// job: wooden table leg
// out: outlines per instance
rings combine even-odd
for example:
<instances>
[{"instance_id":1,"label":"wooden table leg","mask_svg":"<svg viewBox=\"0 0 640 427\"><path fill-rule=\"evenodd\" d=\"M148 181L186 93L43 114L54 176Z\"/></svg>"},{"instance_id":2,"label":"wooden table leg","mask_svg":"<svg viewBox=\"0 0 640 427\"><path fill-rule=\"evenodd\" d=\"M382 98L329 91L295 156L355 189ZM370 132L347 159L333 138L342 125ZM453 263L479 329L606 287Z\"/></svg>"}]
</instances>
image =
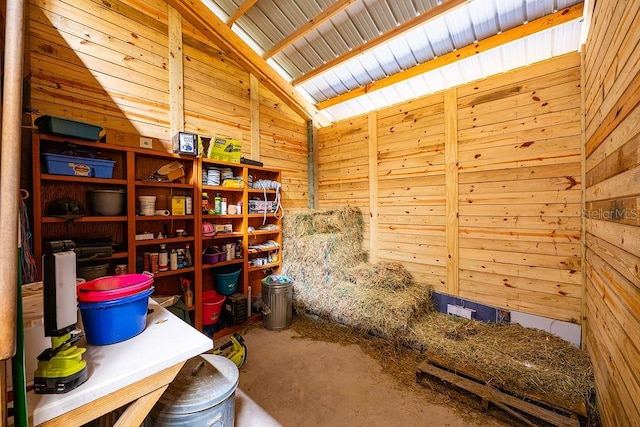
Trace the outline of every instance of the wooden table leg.
<instances>
[{"instance_id":1,"label":"wooden table leg","mask_svg":"<svg viewBox=\"0 0 640 427\"><path fill-rule=\"evenodd\" d=\"M147 415L164 392L168 388L168 384L146 395L139 398L128 406L127 408L114 425L114 427L121 427L138 426L142 424Z\"/></svg>"}]
</instances>

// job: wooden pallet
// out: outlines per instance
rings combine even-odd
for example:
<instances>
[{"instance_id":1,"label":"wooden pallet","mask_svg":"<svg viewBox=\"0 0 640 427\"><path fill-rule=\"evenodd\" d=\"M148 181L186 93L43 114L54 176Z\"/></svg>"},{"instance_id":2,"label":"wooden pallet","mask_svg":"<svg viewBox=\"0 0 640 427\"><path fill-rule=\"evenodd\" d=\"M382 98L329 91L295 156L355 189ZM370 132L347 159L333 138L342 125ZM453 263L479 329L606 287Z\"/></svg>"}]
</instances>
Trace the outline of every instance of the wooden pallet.
<instances>
[{"instance_id":1,"label":"wooden pallet","mask_svg":"<svg viewBox=\"0 0 640 427\"><path fill-rule=\"evenodd\" d=\"M463 376L435 364L431 359L420 364L416 370L416 382L422 384L424 378L433 377L476 395L480 398L484 409L488 410L490 404L494 405L520 421L524 424L533 427L539 426L534 420L535 419L560 427L580 427L579 415L573 411L543 402L537 402L533 400L524 400L499 390L482 381L467 375Z\"/></svg>"}]
</instances>

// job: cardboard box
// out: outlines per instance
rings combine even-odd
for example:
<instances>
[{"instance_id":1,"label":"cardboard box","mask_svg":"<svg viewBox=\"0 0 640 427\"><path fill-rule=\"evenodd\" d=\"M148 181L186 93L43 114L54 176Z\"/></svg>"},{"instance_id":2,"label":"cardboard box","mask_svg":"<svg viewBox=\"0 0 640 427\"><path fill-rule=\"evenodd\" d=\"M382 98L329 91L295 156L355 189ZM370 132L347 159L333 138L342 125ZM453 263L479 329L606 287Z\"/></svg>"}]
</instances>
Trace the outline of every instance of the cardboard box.
<instances>
[{"instance_id":1,"label":"cardboard box","mask_svg":"<svg viewBox=\"0 0 640 427\"><path fill-rule=\"evenodd\" d=\"M242 146L242 142L232 138L216 137L210 145L210 148L208 158L227 162L240 163Z\"/></svg>"},{"instance_id":2,"label":"cardboard box","mask_svg":"<svg viewBox=\"0 0 640 427\"><path fill-rule=\"evenodd\" d=\"M172 215L177 216L182 216L186 215L186 208L185 210L186 202L186 197L184 196L173 196L172 198L171 211Z\"/></svg>"}]
</instances>

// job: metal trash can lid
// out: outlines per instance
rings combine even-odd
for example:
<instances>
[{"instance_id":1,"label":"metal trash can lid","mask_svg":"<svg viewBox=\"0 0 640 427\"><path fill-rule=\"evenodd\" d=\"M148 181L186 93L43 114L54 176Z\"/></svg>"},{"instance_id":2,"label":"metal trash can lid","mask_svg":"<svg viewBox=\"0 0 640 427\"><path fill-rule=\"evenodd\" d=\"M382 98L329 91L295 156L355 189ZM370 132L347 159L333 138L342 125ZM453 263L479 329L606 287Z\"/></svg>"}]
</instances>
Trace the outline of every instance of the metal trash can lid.
<instances>
[{"instance_id":1,"label":"metal trash can lid","mask_svg":"<svg viewBox=\"0 0 640 427\"><path fill-rule=\"evenodd\" d=\"M284 275L279 275L273 274L265 277L261 282L263 285L288 284L293 283L293 279L291 277Z\"/></svg>"},{"instance_id":2,"label":"metal trash can lid","mask_svg":"<svg viewBox=\"0 0 640 427\"><path fill-rule=\"evenodd\" d=\"M234 393L238 385L239 373L237 366L230 360L222 356L210 354L202 354L187 361L170 385L157 402L154 411L161 411L167 414L188 414L202 411L213 407L223 402Z\"/></svg>"}]
</instances>

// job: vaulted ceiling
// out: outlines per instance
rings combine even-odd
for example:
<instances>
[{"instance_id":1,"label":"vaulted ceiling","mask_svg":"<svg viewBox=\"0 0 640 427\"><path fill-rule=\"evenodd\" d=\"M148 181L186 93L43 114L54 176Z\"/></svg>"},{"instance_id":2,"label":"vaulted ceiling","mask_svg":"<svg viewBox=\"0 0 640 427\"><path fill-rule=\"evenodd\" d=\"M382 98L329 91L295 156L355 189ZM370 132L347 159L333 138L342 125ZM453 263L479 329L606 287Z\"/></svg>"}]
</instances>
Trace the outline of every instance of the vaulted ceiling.
<instances>
[{"instance_id":1,"label":"vaulted ceiling","mask_svg":"<svg viewBox=\"0 0 640 427\"><path fill-rule=\"evenodd\" d=\"M583 22L583 2L574 0L227 0L166 0L186 19L211 37L213 41L305 116L320 122L339 120L513 69L579 49Z\"/></svg>"}]
</instances>

